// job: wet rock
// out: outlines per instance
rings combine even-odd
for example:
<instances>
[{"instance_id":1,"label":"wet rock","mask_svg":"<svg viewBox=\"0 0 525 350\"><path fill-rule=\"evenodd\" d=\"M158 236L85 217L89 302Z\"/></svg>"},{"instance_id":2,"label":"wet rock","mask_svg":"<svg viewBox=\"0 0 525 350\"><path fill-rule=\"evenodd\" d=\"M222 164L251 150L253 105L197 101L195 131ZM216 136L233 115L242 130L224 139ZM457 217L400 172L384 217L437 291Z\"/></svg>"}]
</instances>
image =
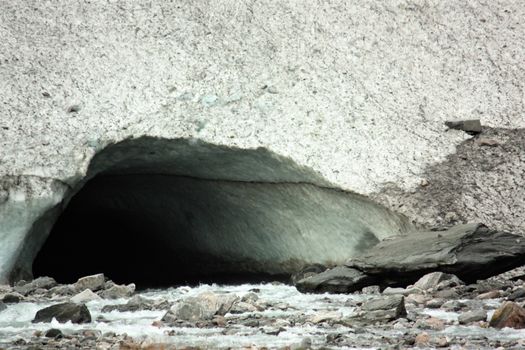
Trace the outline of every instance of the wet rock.
<instances>
[{"instance_id":1,"label":"wet rock","mask_svg":"<svg viewBox=\"0 0 525 350\"><path fill-rule=\"evenodd\" d=\"M445 299L439 298L435 298L428 301L425 306L429 308L439 308L445 303Z\"/></svg>"},{"instance_id":2,"label":"wet rock","mask_svg":"<svg viewBox=\"0 0 525 350\"><path fill-rule=\"evenodd\" d=\"M87 289L89 289L94 292L104 288L105 282L105 278L104 274L100 273L101 274L97 274L83 277L78 279L78 281L74 284L74 288L78 291L83 291Z\"/></svg>"},{"instance_id":3,"label":"wet rock","mask_svg":"<svg viewBox=\"0 0 525 350\"><path fill-rule=\"evenodd\" d=\"M442 309L450 311L458 311L465 307L465 306L462 302L455 300L450 300L443 303L443 305L441 307Z\"/></svg>"},{"instance_id":4,"label":"wet rock","mask_svg":"<svg viewBox=\"0 0 525 350\"><path fill-rule=\"evenodd\" d=\"M370 285L375 284L376 280L375 278L371 278L365 274L355 269L344 266L339 266L334 268L313 276L298 281L295 286L300 292L312 292L321 293L325 292L340 293L348 293L356 291Z\"/></svg>"},{"instance_id":5,"label":"wet rock","mask_svg":"<svg viewBox=\"0 0 525 350\"><path fill-rule=\"evenodd\" d=\"M132 312L146 310L164 310L169 309L171 305L168 301L164 300L153 300L143 297L139 295L135 295L125 304L111 305L107 305L102 308L102 312L110 312L115 310L121 312Z\"/></svg>"},{"instance_id":6,"label":"wet rock","mask_svg":"<svg viewBox=\"0 0 525 350\"><path fill-rule=\"evenodd\" d=\"M80 303L86 303L90 301L96 300L100 300L102 298L89 289L85 289L85 290L77 294L70 299L71 302L79 304Z\"/></svg>"},{"instance_id":7,"label":"wet rock","mask_svg":"<svg viewBox=\"0 0 525 350\"><path fill-rule=\"evenodd\" d=\"M454 289L449 289L445 290L441 290L435 293L434 295L436 298L449 299L458 299L459 297L459 293Z\"/></svg>"},{"instance_id":8,"label":"wet rock","mask_svg":"<svg viewBox=\"0 0 525 350\"><path fill-rule=\"evenodd\" d=\"M514 301L520 299L524 299L525 297L525 288L519 288L515 290L507 296L507 300L512 301ZM5 300L4 301L5 303Z\"/></svg>"},{"instance_id":9,"label":"wet rock","mask_svg":"<svg viewBox=\"0 0 525 350\"><path fill-rule=\"evenodd\" d=\"M256 306L250 303L249 303L241 301L235 303L229 311L229 312L233 314L237 314L249 312L255 312L259 310Z\"/></svg>"},{"instance_id":10,"label":"wet rock","mask_svg":"<svg viewBox=\"0 0 525 350\"><path fill-rule=\"evenodd\" d=\"M24 299L24 296L19 293L13 292L14 293L9 293L5 294L2 300L3 302L7 304L14 303L18 303Z\"/></svg>"},{"instance_id":11,"label":"wet rock","mask_svg":"<svg viewBox=\"0 0 525 350\"><path fill-rule=\"evenodd\" d=\"M327 270L327 267L321 264L314 264L303 267L300 271L299 271L295 273L291 276L291 283L295 285L299 281L304 279L318 274Z\"/></svg>"},{"instance_id":12,"label":"wet rock","mask_svg":"<svg viewBox=\"0 0 525 350\"><path fill-rule=\"evenodd\" d=\"M395 295L373 299L364 303L361 307L361 311L358 316L368 321L388 321L407 316L404 299L404 296Z\"/></svg>"},{"instance_id":13,"label":"wet rock","mask_svg":"<svg viewBox=\"0 0 525 350\"><path fill-rule=\"evenodd\" d=\"M38 290L44 290L44 292L53 287L57 285L57 282L53 278L49 277L40 277L30 282L21 281L14 286L14 291L24 296L26 296Z\"/></svg>"},{"instance_id":14,"label":"wet rock","mask_svg":"<svg viewBox=\"0 0 525 350\"><path fill-rule=\"evenodd\" d=\"M241 302L254 303L259 299L259 297L256 293L252 292L250 292L246 294L241 298Z\"/></svg>"},{"instance_id":15,"label":"wet rock","mask_svg":"<svg viewBox=\"0 0 525 350\"><path fill-rule=\"evenodd\" d=\"M63 336L62 332L58 329L53 328L48 330L47 330L44 335L47 338L55 338L55 339L59 338Z\"/></svg>"},{"instance_id":16,"label":"wet rock","mask_svg":"<svg viewBox=\"0 0 525 350\"><path fill-rule=\"evenodd\" d=\"M414 327L420 329L442 330L445 329L445 321L441 319L434 317L429 317L425 319L419 319L415 322Z\"/></svg>"},{"instance_id":17,"label":"wet rock","mask_svg":"<svg viewBox=\"0 0 525 350\"><path fill-rule=\"evenodd\" d=\"M224 295L208 292L204 292L195 297L188 297L174 305L164 316L161 321L172 323L179 321L183 321L194 322L212 320L214 316L219 315L224 316L231 308L234 302L238 300L237 296L228 294Z\"/></svg>"},{"instance_id":18,"label":"wet rock","mask_svg":"<svg viewBox=\"0 0 525 350\"><path fill-rule=\"evenodd\" d=\"M410 304L421 305L426 303L428 299L425 295L419 294L411 294L406 297L405 302Z\"/></svg>"},{"instance_id":19,"label":"wet rock","mask_svg":"<svg viewBox=\"0 0 525 350\"><path fill-rule=\"evenodd\" d=\"M1 300L0 303L0 312L6 309L7 307Z\"/></svg>"},{"instance_id":20,"label":"wet rock","mask_svg":"<svg viewBox=\"0 0 525 350\"><path fill-rule=\"evenodd\" d=\"M382 294L387 295L393 295L398 294L406 296L413 294L421 293L422 291L418 288L398 288L388 287L383 290Z\"/></svg>"},{"instance_id":21,"label":"wet rock","mask_svg":"<svg viewBox=\"0 0 525 350\"><path fill-rule=\"evenodd\" d=\"M479 295L475 298L481 300L491 299L495 299L501 297L501 292L498 290L493 290Z\"/></svg>"},{"instance_id":22,"label":"wet rock","mask_svg":"<svg viewBox=\"0 0 525 350\"><path fill-rule=\"evenodd\" d=\"M414 287L427 291L431 289L440 290L448 287L460 285L464 284L461 280L454 275L441 272L432 272L421 277L414 285Z\"/></svg>"},{"instance_id":23,"label":"wet rock","mask_svg":"<svg viewBox=\"0 0 525 350\"><path fill-rule=\"evenodd\" d=\"M479 119L474 119L470 120L450 121L446 121L445 124L448 128L452 129L461 130L466 132L472 135L481 133L482 132L482 128L481 123Z\"/></svg>"},{"instance_id":24,"label":"wet rock","mask_svg":"<svg viewBox=\"0 0 525 350\"><path fill-rule=\"evenodd\" d=\"M521 329L525 328L525 309L517 304L513 302L506 302L495 311L489 323L490 326L496 328L501 328L508 327L517 329Z\"/></svg>"},{"instance_id":25,"label":"wet rock","mask_svg":"<svg viewBox=\"0 0 525 350\"><path fill-rule=\"evenodd\" d=\"M87 323L91 322L91 316L86 306L73 303L61 303L39 310L36 314L33 323L44 322L50 322L54 317L58 322L63 323L70 321L73 323Z\"/></svg>"},{"instance_id":26,"label":"wet rock","mask_svg":"<svg viewBox=\"0 0 525 350\"><path fill-rule=\"evenodd\" d=\"M69 296L74 295L76 291L73 285L60 285L55 287L54 287L49 290L48 293L51 296L55 295L58 296Z\"/></svg>"},{"instance_id":27,"label":"wet rock","mask_svg":"<svg viewBox=\"0 0 525 350\"><path fill-rule=\"evenodd\" d=\"M458 320L460 324L469 324L474 322L485 321L486 321L487 317L487 312L484 310L476 310L464 313L463 312L460 316L459 314Z\"/></svg>"},{"instance_id":28,"label":"wet rock","mask_svg":"<svg viewBox=\"0 0 525 350\"><path fill-rule=\"evenodd\" d=\"M135 284L132 283L128 285L113 285L107 289L99 292L98 294L103 298L106 299L111 299L126 298L132 296L135 291Z\"/></svg>"},{"instance_id":29,"label":"wet rock","mask_svg":"<svg viewBox=\"0 0 525 350\"><path fill-rule=\"evenodd\" d=\"M338 321L342 319L342 313L338 311L321 311L323 312L318 312L308 317L308 321L313 323L316 324L323 322L330 321Z\"/></svg>"}]
</instances>

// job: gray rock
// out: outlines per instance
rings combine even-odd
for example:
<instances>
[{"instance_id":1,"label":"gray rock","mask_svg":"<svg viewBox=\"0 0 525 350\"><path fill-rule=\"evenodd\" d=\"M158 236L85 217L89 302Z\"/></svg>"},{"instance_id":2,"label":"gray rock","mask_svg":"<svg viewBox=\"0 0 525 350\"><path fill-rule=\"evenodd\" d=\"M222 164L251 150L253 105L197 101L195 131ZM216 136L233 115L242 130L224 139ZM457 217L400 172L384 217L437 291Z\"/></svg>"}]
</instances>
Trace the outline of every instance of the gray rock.
<instances>
[{"instance_id":1,"label":"gray rock","mask_svg":"<svg viewBox=\"0 0 525 350\"><path fill-rule=\"evenodd\" d=\"M63 323L70 321L73 323L87 323L91 322L91 316L89 311L85 305L81 305L73 303L63 303L59 304L56 304L40 310L36 313L35 317L32 322L34 323L45 322L51 322L54 317L58 322Z\"/></svg>"},{"instance_id":2,"label":"gray rock","mask_svg":"<svg viewBox=\"0 0 525 350\"><path fill-rule=\"evenodd\" d=\"M100 300L102 298L89 289L87 289L71 297L70 301L74 303L86 303L90 301L96 300Z\"/></svg>"},{"instance_id":3,"label":"gray rock","mask_svg":"<svg viewBox=\"0 0 525 350\"><path fill-rule=\"evenodd\" d=\"M148 299L139 295L135 295L125 304L111 305L107 305L102 308L102 312L110 312L115 310L121 312L130 312L146 310L165 310L169 309L171 305L168 301L164 300L154 300Z\"/></svg>"},{"instance_id":4,"label":"gray rock","mask_svg":"<svg viewBox=\"0 0 525 350\"><path fill-rule=\"evenodd\" d=\"M248 312L254 312L259 310L254 304L241 301L237 302L235 302L229 312L233 314L238 314Z\"/></svg>"},{"instance_id":5,"label":"gray rock","mask_svg":"<svg viewBox=\"0 0 525 350\"><path fill-rule=\"evenodd\" d=\"M75 294L76 290L74 286L72 285L60 285L50 289L48 293L51 295L66 296L70 296L74 294Z\"/></svg>"},{"instance_id":6,"label":"gray rock","mask_svg":"<svg viewBox=\"0 0 525 350\"><path fill-rule=\"evenodd\" d=\"M356 291L370 285L375 284L376 279L370 277L355 269L343 266L339 266L334 268L313 276L304 279L297 282L295 286L300 292L311 292L322 293L326 292L341 293L348 293Z\"/></svg>"},{"instance_id":7,"label":"gray rock","mask_svg":"<svg viewBox=\"0 0 525 350\"><path fill-rule=\"evenodd\" d=\"M78 279L78 280L74 285L75 289L78 291L83 291L87 289L89 289L94 292L95 292L103 288L104 288L105 282L105 278L104 274L100 273L101 274L97 274L83 277Z\"/></svg>"},{"instance_id":8,"label":"gray rock","mask_svg":"<svg viewBox=\"0 0 525 350\"><path fill-rule=\"evenodd\" d=\"M99 292L98 294L103 298L107 299L111 299L126 298L132 296L135 290L135 284L131 283L133 284L125 285L114 285L107 289Z\"/></svg>"},{"instance_id":9,"label":"gray rock","mask_svg":"<svg viewBox=\"0 0 525 350\"><path fill-rule=\"evenodd\" d=\"M290 279L292 284L295 284L301 280L318 274L328 269L327 268L327 267L321 264L313 264L304 267L299 271L293 274L292 275Z\"/></svg>"},{"instance_id":10,"label":"gray rock","mask_svg":"<svg viewBox=\"0 0 525 350\"><path fill-rule=\"evenodd\" d=\"M212 320L214 316L218 315L223 316L232 308L234 302L238 300L237 296L228 294L224 295L210 292L205 292L195 297L188 297L174 305L163 317L162 321L170 323L177 321L185 321L189 322L208 321Z\"/></svg>"},{"instance_id":11,"label":"gray rock","mask_svg":"<svg viewBox=\"0 0 525 350\"><path fill-rule=\"evenodd\" d=\"M4 302L0 301L0 312L6 309L7 307Z\"/></svg>"},{"instance_id":12,"label":"gray rock","mask_svg":"<svg viewBox=\"0 0 525 350\"><path fill-rule=\"evenodd\" d=\"M428 308L439 308L445 303L445 299L439 298L435 298L430 300L424 305Z\"/></svg>"},{"instance_id":13,"label":"gray rock","mask_svg":"<svg viewBox=\"0 0 525 350\"><path fill-rule=\"evenodd\" d=\"M463 281L470 282L489 277L521 265L525 255L525 238L510 233L491 230L482 224L466 224L456 226L444 231L431 231L397 237L389 240L384 240L363 254L348 261L345 265L391 285L408 284L414 282L432 270L453 274Z\"/></svg>"},{"instance_id":14,"label":"gray rock","mask_svg":"<svg viewBox=\"0 0 525 350\"><path fill-rule=\"evenodd\" d=\"M517 289L507 296L507 300L512 301L516 301L514 300L525 298L525 288L519 288Z\"/></svg>"},{"instance_id":15,"label":"gray rock","mask_svg":"<svg viewBox=\"0 0 525 350\"><path fill-rule=\"evenodd\" d=\"M466 312L459 315L458 320L460 324L467 324L480 321L486 321L487 319L487 312L484 310L476 310L474 311Z\"/></svg>"},{"instance_id":16,"label":"gray rock","mask_svg":"<svg viewBox=\"0 0 525 350\"><path fill-rule=\"evenodd\" d=\"M432 289L439 290L438 286L443 282L447 281L451 281L452 283L456 283L456 285L462 284L464 283L454 275L441 272L434 272L427 274L420 278L413 286L423 290L427 290ZM445 286L443 284L442 288Z\"/></svg>"},{"instance_id":17,"label":"gray rock","mask_svg":"<svg viewBox=\"0 0 525 350\"><path fill-rule=\"evenodd\" d=\"M388 297L377 298L364 303L361 307L362 312L358 314L360 318L370 321L388 321L407 316L404 299L404 296L397 295L387 296Z\"/></svg>"},{"instance_id":18,"label":"gray rock","mask_svg":"<svg viewBox=\"0 0 525 350\"><path fill-rule=\"evenodd\" d=\"M24 299L24 296L19 293L15 292L11 292L13 293L9 293L5 294L2 300L3 302L7 304L12 303L18 303Z\"/></svg>"},{"instance_id":19,"label":"gray rock","mask_svg":"<svg viewBox=\"0 0 525 350\"><path fill-rule=\"evenodd\" d=\"M465 304L459 301L455 300L451 300L447 301L441 305L441 308L445 310L456 311L458 311L464 308L465 306Z\"/></svg>"},{"instance_id":20,"label":"gray rock","mask_svg":"<svg viewBox=\"0 0 525 350\"><path fill-rule=\"evenodd\" d=\"M40 277L30 282L18 284L13 288L15 292L19 293L25 296L40 290L44 290L45 291L57 285L57 282L53 278L49 277Z\"/></svg>"},{"instance_id":21,"label":"gray rock","mask_svg":"<svg viewBox=\"0 0 525 350\"><path fill-rule=\"evenodd\" d=\"M259 298L259 297L256 293L252 292L250 292L242 296L241 301L243 302L252 303L252 304L256 302Z\"/></svg>"},{"instance_id":22,"label":"gray rock","mask_svg":"<svg viewBox=\"0 0 525 350\"><path fill-rule=\"evenodd\" d=\"M481 123L479 119L475 119L471 120L449 121L445 122L446 126L452 129L461 130L466 132L470 134L478 134L482 132L482 128Z\"/></svg>"},{"instance_id":23,"label":"gray rock","mask_svg":"<svg viewBox=\"0 0 525 350\"><path fill-rule=\"evenodd\" d=\"M349 260L346 264L302 280L296 284L297 289L304 292L329 292L346 293L356 291L370 285L395 286L405 286L415 282L433 270L437 273L426 276L418 285L426 288L432 286L443 288L446 286L463 284L463 281L472 282L495 275L521 265L525 255L525 238L506 232L491 230L482 224L467 224L453 227L447 230L422 232L384 240L363 254ZM457 275L461 280L450 275ZM440 285L444 281L452 281Z\"/></svg>"},{"instance_id":24,"label":"gray rock","mask_svg":"<svg viewBox=\"0 0 525 350\"><path fill-rule=\"evenodd\" d=\"M435 293L434 295L436 298L449 299L458 299L460 296L458 292L454 289L449 289L445 290L441 290Z\"/></svg>"},{"instance_id":25,"label":"gray rock","mask_svg":"<svg viewBox=\"0 0 525 350\"><path fill-rule=\"evenodd\" d=\"M63 336L62 332L58 329L53 328L48 330L47 330L44 335L48 338L59 338Z\"/></svg>"}]
</instances>

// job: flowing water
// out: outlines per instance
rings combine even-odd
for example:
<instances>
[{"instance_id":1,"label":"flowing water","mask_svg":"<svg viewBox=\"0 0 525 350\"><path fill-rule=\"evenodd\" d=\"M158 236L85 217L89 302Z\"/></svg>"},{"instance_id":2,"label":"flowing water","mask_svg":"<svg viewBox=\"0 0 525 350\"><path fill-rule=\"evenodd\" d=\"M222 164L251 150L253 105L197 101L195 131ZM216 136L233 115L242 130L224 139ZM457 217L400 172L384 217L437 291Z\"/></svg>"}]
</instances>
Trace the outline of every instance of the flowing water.
<instances>
[{"instance_id":1,"label":"flowing water","mask_svg":"<svg viewBox=\"0 0 525 350\"><path fill-rule=\"evenodd\" d=\"M51 328L58 328L65 334L71 333L81 330L98 330L103 333L112 332L119 334L125 333L137 340L147 339L153 343L167 343L179 346L198 346L211 349L257 347L279 348L287 346L296 347L310 343L314 348L327 345L327 337L341 335L346 338L345 345L331 345L330 348L351 349L362 348L363 344L373 345L386 339L398 339L407 335L407 330L390 326L367 327L363 329L346 325L309 322L290 322L290 320L309 319L320 314L330 312L343 319L352 316L356 310L355 305L376 295L352 294L348 295L320 294L301 294L293 287L285 285L265 284L245 284L236 286L204 285L196 287L183 287L143 291L138 293L146 298L165 300L174 303L188 296L195 296L205 291L211 291L217 293L233 293L240 297L255 290L260 299L266 301L269 307L261 311L232 315L227 313L225 319L247 319L272 320L255 327L235 323L226 329L222 327L199 328L156 326L151 324L161 319L166 311L102 312L104 305L127 303L128 299L90 301L86 304L92 315L93 323L79 325L68 323L62 324L55 321L51 323L30 323L37 311L56 302L35 303L23 302L16 304L9 304L7 309L0 313L0 345L11 343L18 339L30 339L36 331L44 332ZM451 325L440 331L426 331L432 334L439 334L449 337L460 337L476 339L525 339L525 330L498 330L476 326L457 326L458 313L433 309L420 309L416 312L451 321ZM486 301L484 306L492 311L500 304L496 301ZM417 310L407 304L409 314Z\"/></svg>"}]
</instances>

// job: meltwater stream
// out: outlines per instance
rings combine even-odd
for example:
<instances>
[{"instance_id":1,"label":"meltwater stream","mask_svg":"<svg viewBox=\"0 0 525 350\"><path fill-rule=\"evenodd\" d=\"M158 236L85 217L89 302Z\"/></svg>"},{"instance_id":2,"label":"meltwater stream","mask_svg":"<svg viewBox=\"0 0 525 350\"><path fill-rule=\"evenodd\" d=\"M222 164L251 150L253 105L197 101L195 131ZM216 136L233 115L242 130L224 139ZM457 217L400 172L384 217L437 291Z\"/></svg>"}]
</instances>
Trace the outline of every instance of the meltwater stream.
<instances>
[{"instance_id":1,"label":"meltwater stream","mask_svg":"<svg viewBox=\"0 0 525 350\"><path fill-rule=\"evenodd\" d=\"M326 346L331 349L374 349L382 345L399 343L409 332L401 327L368 326L364 327L354 326L352 322L332 323L330 319L350 319L356 310L356 305L379 295L365 294L338 295L330 294L301 294L293 287L281 284L269 284L215 285L201 285L197 287L184 287L148 290L137 293L144 297L153 300L163 300L174 303L189 296L195 296L203 292L226 293L241 297L249 293L256 293L260 300L266 307L261 311L246 312L239 314L226 314L227 327L197 328L160 326L156 324L166 311L103 312L102 308L107 305L126 303L129 299L104 300L92 301L86 304L91 313L93 322L81 325L68 323L62 324L54 320L50 323L31 323L37 310L60 301L52 300L45 303L35 303L23 302L16 304L10 304L6 310L0 312L0 348L8 344L16 344L17 340L34 338L35 332L55 328L61 330L65 336L85 330L93 330L102 333L113 332L118 335L127 334L140 344L157 343L169 344L177 347L190 346L206 349L273 348L299 348L306 345L315 348ZM461 326L457 324L458 313L438 310L422 309L416 310L414 306L407 304L408 313L426 314L451 321L451 325L440 331L425 330L432 335L441 335L447 337L463 337L473 340L491 340L521 339L525 337L525 330L498 330L487 328ZM492 300L483 302L490 315L500 302ZM318 321L324 317L328 322ZM330 343L334 338L340 341Z\"/></svg>"}]
</instances>

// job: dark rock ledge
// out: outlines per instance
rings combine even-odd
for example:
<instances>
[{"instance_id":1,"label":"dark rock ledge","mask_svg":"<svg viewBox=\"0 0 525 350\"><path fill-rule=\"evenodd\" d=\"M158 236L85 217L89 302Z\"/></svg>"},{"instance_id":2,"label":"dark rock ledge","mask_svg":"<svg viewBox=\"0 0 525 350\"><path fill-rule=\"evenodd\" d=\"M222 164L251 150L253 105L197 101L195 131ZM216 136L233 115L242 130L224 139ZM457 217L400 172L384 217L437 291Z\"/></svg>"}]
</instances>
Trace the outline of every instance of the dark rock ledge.
<instances>
[{"instance_id":1,"label":"dark rock ledge","mask_svg":"<svg viewBox=\"0 0 525 350\"><path fill-rule=\"evenodd\" d=\"M303 292L315 292L350 293L372 285L378 285L382 288L391 287L404 287L415 282L427 273L438 271L453 274L468 283L487 278L525 264L525 238L511 233L493 230L482 224L466 224L456 226L446 230L421 232L384 240L361 255L349 260L346 264L300 280L296 284L297 289Z\"/></svg>"}]
</instances>

